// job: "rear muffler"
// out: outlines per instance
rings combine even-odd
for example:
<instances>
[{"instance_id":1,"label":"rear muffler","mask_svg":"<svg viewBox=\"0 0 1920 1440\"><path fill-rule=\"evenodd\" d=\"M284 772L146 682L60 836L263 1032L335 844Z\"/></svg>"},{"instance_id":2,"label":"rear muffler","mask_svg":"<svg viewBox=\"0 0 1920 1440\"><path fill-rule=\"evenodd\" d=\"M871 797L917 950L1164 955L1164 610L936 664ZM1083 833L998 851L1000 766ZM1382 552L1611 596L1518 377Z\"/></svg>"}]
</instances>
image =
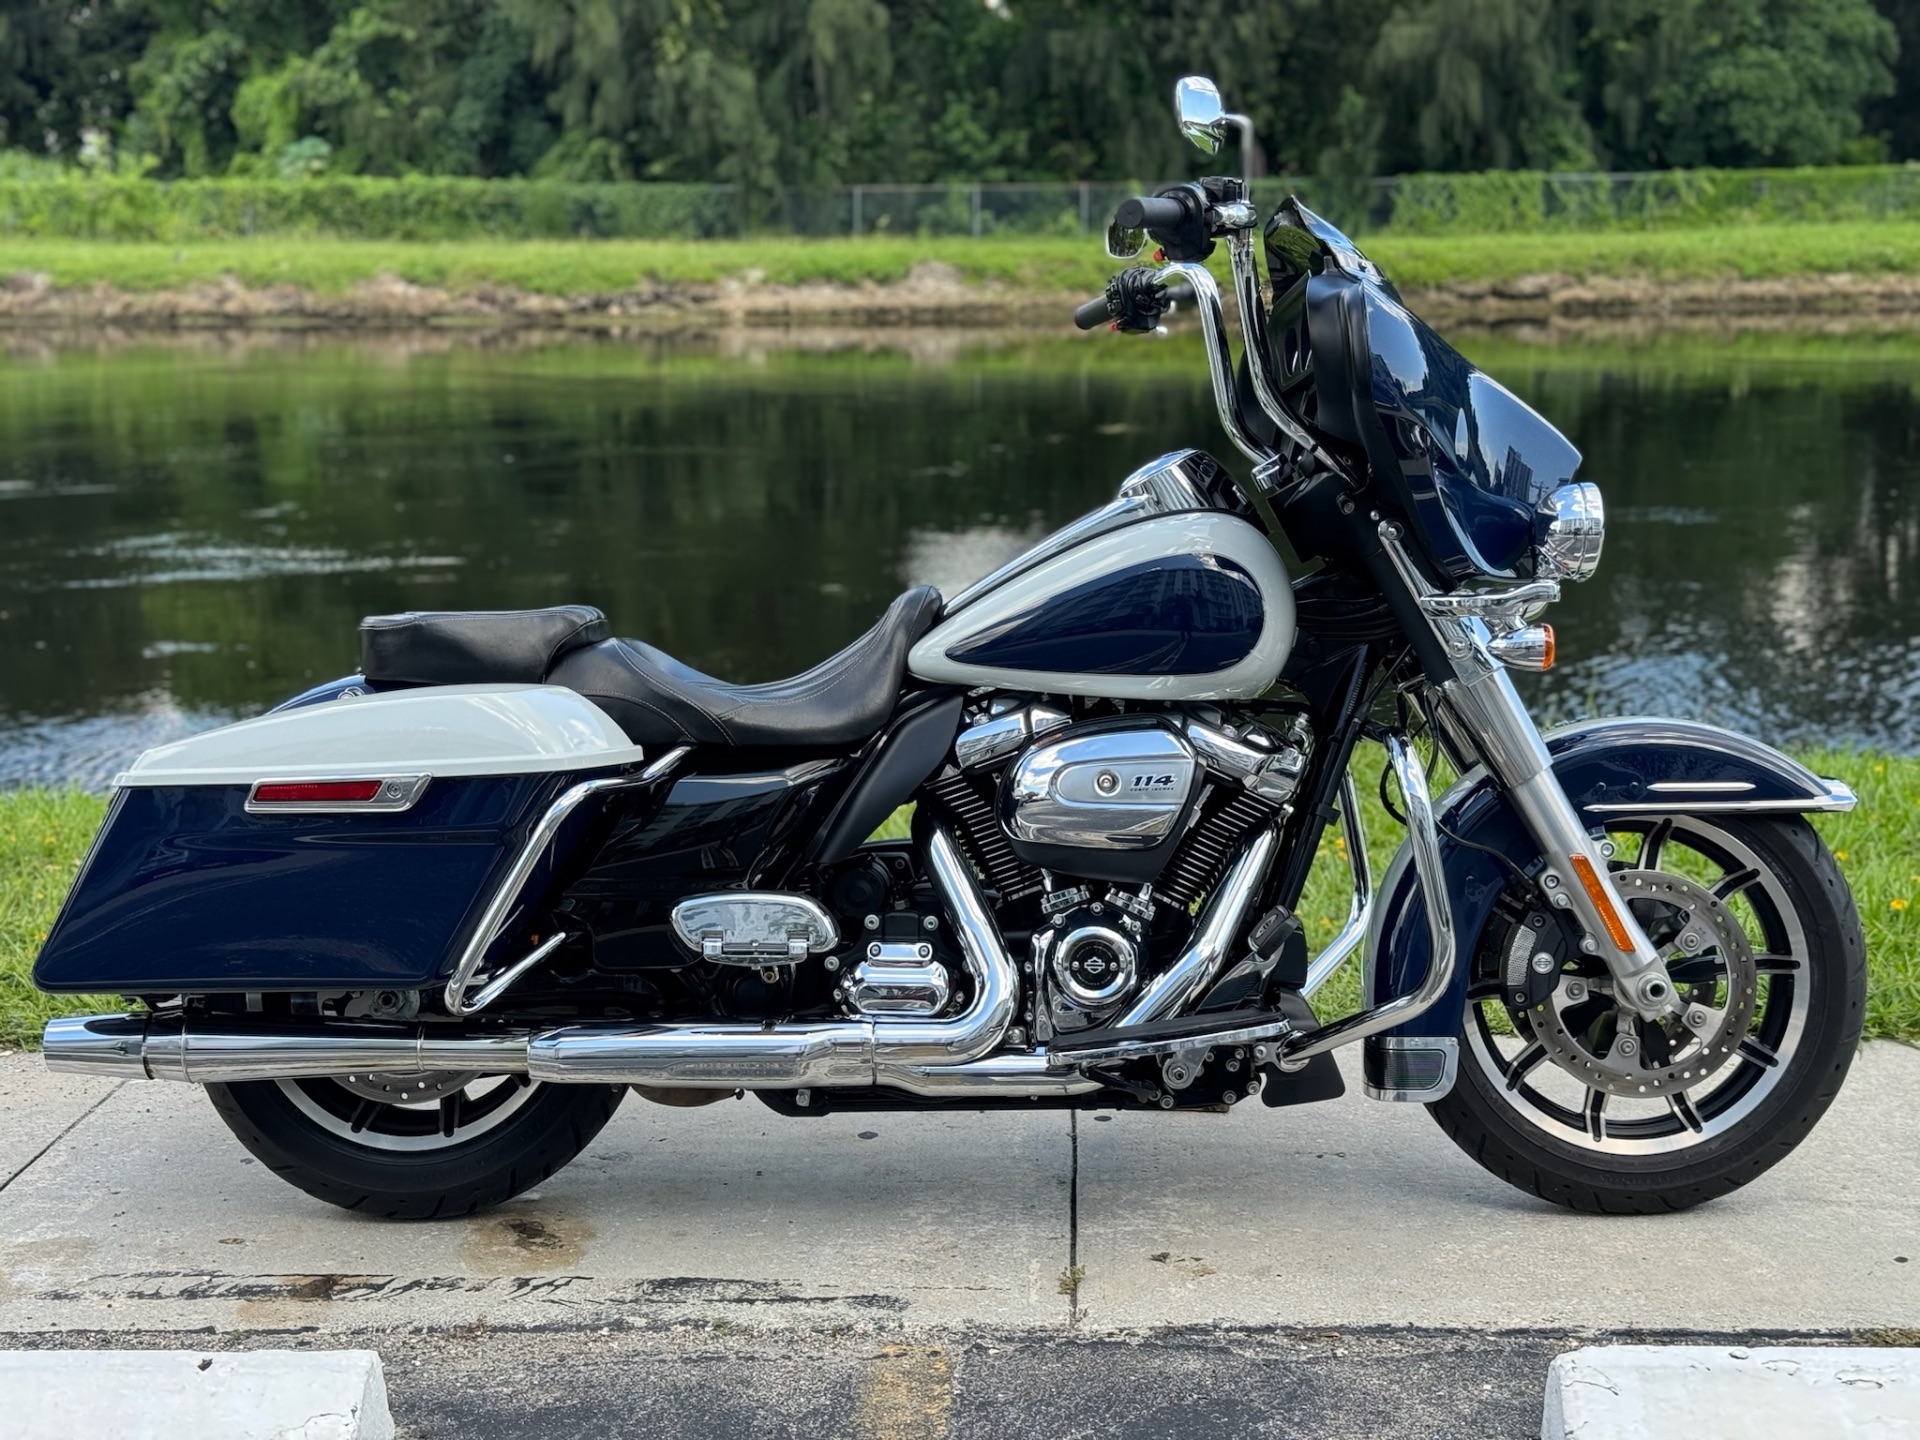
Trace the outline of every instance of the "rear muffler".
<instances>
[{"instance_id":1,"label":"rear muffler","mask_svg":"<svg viewBox=\"0 0 1920 1440\"><path fill-rule=\"evenodd\" d=\"M431 1071L523 1072L526 1068L526 1035L448 1035L424 1026L336 1024L322 1029L141 1014L61 1018L48 1022L42 1040L48 1070L107 1078L160 1079L210 1084L376 1073Z\"/></svg>"}]
</instances>

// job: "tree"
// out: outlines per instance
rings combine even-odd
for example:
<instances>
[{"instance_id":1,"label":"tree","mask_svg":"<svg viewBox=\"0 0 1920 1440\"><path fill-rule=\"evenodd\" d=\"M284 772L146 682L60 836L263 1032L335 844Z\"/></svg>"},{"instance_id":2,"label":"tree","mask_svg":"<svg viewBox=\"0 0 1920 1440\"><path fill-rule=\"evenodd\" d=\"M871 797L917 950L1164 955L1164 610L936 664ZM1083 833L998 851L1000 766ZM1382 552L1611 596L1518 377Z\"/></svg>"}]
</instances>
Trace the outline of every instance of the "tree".
<instances>
[{"instance_id":1,"label":"tree","mask_svg":"<svg viewBox=\"0 0 1920 1440\"><path fill-rule=\"evenodd\" d=\"M1894 27L1865 0L1595 0L1583 24L1587 112L1610 164L1618 168L1827 164L1844 158L1848 145L1863 133L1863 104L1893 91L1891 67L1898 47Z\"/></svg>"},{"instance_id":2,"label":"tree","mask_svg":"<svg viewBox=\"0 0 1920 1440\"><path fill-rule=\"evenodd\" d=\"M1389 168L1448 170L1523 168L1587 168L1592 162L1588 133L1574 100L1573 36L1553 0L1413 0L1396 6L1383 25L1366 66L1369 87L1386 118Z\"/></svg>"}]
</instances>

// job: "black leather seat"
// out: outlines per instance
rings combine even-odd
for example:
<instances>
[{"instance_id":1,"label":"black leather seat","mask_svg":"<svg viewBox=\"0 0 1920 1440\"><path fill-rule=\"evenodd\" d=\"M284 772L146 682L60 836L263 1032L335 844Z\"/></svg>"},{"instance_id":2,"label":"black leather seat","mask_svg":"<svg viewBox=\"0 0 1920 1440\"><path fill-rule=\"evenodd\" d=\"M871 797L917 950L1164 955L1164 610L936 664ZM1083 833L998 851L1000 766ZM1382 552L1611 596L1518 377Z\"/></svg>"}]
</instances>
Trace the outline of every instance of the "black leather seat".
<instances>
[{"instance_id":1,"label":"black leather seat","mask_svg":"<svg viewBox=\"0 0 1920 1440\"><path fill-rule=\"evenodd\" d=\"M592 606L569 605L533 610L507 611L416 612L366 617L360 625L362 673L369 681L400 684L541 683L556 662L572 650L606 640L611 633L603 612Z\"/></svg>"},{"instance_id":2,"label":"black leather seat","mask_svg":"<svg viewBox=\"0 0 1920 1440\"><path fill-rule=\"evenodd\" d=\"M787 746L839 746L862 741L878 731L896 705L911 646L935 624L942 603L938 590L923 586L900 595L873 629L832 658L797 677L758 685L735 685L704 675L651 646L632 640L610 639L570 651L552 669L546 679L588 697L612 715L637 745Z\"/></svg>"}]
</instances>

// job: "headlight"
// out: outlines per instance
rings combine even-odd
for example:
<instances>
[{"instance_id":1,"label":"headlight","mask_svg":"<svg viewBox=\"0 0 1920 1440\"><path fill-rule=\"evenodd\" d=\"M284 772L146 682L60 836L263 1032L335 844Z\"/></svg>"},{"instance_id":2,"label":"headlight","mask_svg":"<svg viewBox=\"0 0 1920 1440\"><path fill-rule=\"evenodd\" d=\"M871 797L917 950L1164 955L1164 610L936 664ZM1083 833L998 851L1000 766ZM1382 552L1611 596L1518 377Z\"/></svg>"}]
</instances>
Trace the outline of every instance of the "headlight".
<instances>
[{"instance_id":1,"label":"headlight","mask_svg":"<svg viewBox=\"0 0 1920 1440\"><path fill-rule=\"evenodd\" d=\"M1555 489L1541 505L1536 526L1538 563L1535 570L1538 577L1582 582L1594 574L1600 561L1605 529L1605 510L1599 487L1591 482L1574 482Z\"/></svg>"}]
</instances>

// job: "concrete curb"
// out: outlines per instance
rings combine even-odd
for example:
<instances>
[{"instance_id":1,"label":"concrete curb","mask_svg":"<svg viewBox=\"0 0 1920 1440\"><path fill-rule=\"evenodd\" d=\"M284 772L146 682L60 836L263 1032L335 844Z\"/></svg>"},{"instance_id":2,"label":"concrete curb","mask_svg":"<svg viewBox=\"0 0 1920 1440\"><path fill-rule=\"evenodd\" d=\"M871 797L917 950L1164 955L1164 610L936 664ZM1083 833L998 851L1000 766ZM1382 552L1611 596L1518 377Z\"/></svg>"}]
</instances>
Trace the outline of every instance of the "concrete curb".
<instances>
[{"instance_id":1,"label":"concrete curb","mask_svg":"<svg viewBox=\"0 0 1920 1440\"><path fill-rule=\"evenodd\" d=\"M1582 1348L1556 1357L1549 1368L1541 1440L1763 1440L1891 1440L1920 1433L1920 1350L1837 1347L1726 1348L1703 1346L1618 1346Z\"/></svg>"},{"instance_id":2,"label":"concrete curb","mask_svg":"<svg viewBox=\"0 0 1920 1440\"><path fill-rule=\"evenodd\" d=\"M380 1357L368 1350L298 1352L269 1350L237 1353L161 1351L0 1351L0 1408L10 1440L174 1440L191 1435L196 1440L394 1440Z\"/></svg>"}]
</instances>

